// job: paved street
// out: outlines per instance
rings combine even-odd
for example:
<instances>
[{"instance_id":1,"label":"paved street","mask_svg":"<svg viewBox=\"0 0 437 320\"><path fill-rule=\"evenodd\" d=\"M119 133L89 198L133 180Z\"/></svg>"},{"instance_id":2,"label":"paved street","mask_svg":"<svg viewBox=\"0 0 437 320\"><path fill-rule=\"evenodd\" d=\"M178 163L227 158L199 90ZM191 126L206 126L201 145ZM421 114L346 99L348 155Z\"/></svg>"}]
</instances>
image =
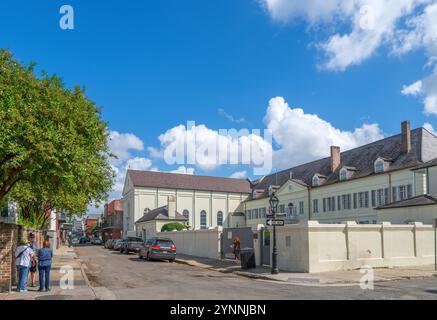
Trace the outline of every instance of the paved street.
<instances>
[{"instance_id":1,"label":"paved street","mask_svg":"<svg viewBox=\"0 0 437 320\"><path fill-rule=\"evenodd\" d=\"M249 279L232 274L225 274L218 272L180 264L156 261L150 262L139 260L135 254L126 255L97 246L83 246L75 248L78 256L85 265L85 271L94 290L101 299L206 299L210 300L217 299L331 299L437 299L437 278L433 277L422 279L383 282L375 283L375 291L364 291L358 286L302 286L263 280Z\"/></svg>"}]
</instances>

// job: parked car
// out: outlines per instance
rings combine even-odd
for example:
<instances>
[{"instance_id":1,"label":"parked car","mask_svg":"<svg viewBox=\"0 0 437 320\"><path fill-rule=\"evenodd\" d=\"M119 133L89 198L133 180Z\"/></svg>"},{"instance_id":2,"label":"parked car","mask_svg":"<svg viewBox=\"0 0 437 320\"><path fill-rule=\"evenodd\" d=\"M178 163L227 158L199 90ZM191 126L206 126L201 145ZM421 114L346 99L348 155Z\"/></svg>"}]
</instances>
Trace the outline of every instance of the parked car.
<instances>
[{"instance_id":1,"label":"parked car","mask_svg":"<svg viewBox=\"0 0 437 320\"><path fill-rule=\"evenodd\" d=\"M144 242L143 241L141 238L133 237L129 237L125 239L120 248L120 253L123 253L128 254L131 252L137 253Z\"/></svg>"},{"instance_id":2,"label":"parked car","mask_svg":"<svg viewBox=\"0 0 437 320\"><path fill-rule=\"evenodd\" d=\"M119 251L122 245L125 240L121 239L117 239L117 241L116 239L112 245L112 248L111 249Z\"/></svg>"},{"instance_id":3,"label":"parked car","mask_svg":"<svg viewBox=\"0 0 437 320\"><path fill-rule=\"evenodd\" d=\"M102 245L103 241L98 237L93 237L95 238L92 238L90 242L92 243L90 244L97 245Z\"/></svg>"},{"instance_id":4,"label":"parked car","mask_svg":"<svg viewBox=\"0 0 437 320\"><path fill-rule=\"evenodd\" d=\"M144 243L140 248L138 255L140 259L145 259L149 261L154 259L163 260L167 260L171 262L174 262L176 258L176 247L174 243L171 239L165 238L160 238L156 237L154 238L146 239Z\"/></svg>"},{"instance_id":5,"label":"parked car","mask_svg":"<svg viewBox=\"0 0 437 320\"><path fill-rule=\"evenodd\" d=\"M90 242L89 238L85 237L81 237L79 240L80 245L81 244L85 244Z\"/></svg>"},{"instance_id":6,"label":"parked car","mask_svg":"<svg viewBox=\"0 0 437 320\"><path fill-rule=\"evenodd\" d=\"M112 249L114 244L116 240L117 239L108 239L105 243L104 247L108 249Z\"/></svg>"}]
</instances>

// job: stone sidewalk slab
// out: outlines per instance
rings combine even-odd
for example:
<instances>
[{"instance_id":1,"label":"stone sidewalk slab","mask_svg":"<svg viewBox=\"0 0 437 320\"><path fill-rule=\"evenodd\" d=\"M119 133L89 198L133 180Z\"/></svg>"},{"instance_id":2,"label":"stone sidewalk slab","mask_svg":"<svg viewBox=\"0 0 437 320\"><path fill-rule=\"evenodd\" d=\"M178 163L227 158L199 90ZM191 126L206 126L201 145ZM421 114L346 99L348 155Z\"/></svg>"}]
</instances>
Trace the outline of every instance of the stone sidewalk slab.
<instances>
[{"instance_id":1,"label":"stone sidewalk slab","mask_svg":"<svg viewBox=\"0 0 437 320\"><path fill-rule=\"evenodd\" d=\"M37 287L32 288L28 286L28 292L24 293L19 293L15 291L12 291L8 293L0 293L0 300L95 300L98 298L90 284L81 264L73 248L63 247L57 249L54 255L51 274L51 292L38 292L38 272L35 277ZM72 288L61 288L61 283L66 284L65 278L66 276L65 270L69 270L73 270L74 281Z\"/></svg>"},{"instance_id":2,"label":"stone sidewalk slab","mask_svg":"<svg viewBox=\"0 0 437 320\"><path fill-rule=\"evenodd\" d=\"M269 267L257 267L256 269L242 270L239 261L233 260L218 260L194 257L183 255L178 255L176 262L204 269L213 270L224 273L230 273L249 278L261 280L277 281L295 285L310 286L359 286L363 275L360 270L338 271L319 273L303 273L281 272L277 275L272 275ZM376 268L373 270L374 274L374 282L379 282L400 280L437 277L437 273L434 269L434 265L422 266L402 268Z\"/></svg>"}]
</instances>

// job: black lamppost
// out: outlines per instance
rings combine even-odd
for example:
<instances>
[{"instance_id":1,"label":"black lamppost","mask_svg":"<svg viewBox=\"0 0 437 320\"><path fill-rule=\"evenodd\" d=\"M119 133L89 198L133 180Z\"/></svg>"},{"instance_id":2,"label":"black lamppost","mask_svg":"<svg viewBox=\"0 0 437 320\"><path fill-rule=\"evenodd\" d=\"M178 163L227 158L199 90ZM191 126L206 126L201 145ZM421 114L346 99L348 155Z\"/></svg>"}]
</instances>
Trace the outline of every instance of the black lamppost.
<instances>
[{"instance_id":1,"label":"black lamppost","mask_svg":"<svg viewBox=\"0 0 437 320\"><path fill-rule=\"evenodd\" d=\"M276 241L276 226L274 222L273 224L273 243L272 262L272 266L271 273L274 274L279 274L279 270L277 264L277 254L278 256ZM272 216L273 214L273 219L276 219L277 210L279 202L279 199L277 198L273 189L269 189L270 200L269 200L271 211Z\"/></svg>"}]
</instances>

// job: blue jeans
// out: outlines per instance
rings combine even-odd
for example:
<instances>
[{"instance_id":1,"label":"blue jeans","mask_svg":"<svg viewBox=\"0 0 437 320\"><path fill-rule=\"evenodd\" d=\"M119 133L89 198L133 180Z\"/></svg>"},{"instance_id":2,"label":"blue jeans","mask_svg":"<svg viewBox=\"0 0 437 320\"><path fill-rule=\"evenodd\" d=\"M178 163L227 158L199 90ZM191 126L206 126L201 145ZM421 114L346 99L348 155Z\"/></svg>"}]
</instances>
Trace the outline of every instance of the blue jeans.
<instances>
[{"instance_id":1,"label":"blue jeans","mask_svg":"<svg viewBox=\"0 0 437 320\"><path fill-rule=\"evenodd\" d=\"M50 289L50 277L51 265L47 265L49 266L39 266L38 268L39 276L39 280L40 290L43 290L45 284L45 289Z\"/></svg>"},{"instance_id":2,"label":"blue jeans","mask_svg":"<svg viewBox=\"0 0 437 320\"><path fill-rule=\"evenodd\" d=\"M17 289L20 290L25 290L27 286L28 277L29 271L29 267L21 266L17 266L18 276L18 285Z\"/></svg>"}]
</instances>

